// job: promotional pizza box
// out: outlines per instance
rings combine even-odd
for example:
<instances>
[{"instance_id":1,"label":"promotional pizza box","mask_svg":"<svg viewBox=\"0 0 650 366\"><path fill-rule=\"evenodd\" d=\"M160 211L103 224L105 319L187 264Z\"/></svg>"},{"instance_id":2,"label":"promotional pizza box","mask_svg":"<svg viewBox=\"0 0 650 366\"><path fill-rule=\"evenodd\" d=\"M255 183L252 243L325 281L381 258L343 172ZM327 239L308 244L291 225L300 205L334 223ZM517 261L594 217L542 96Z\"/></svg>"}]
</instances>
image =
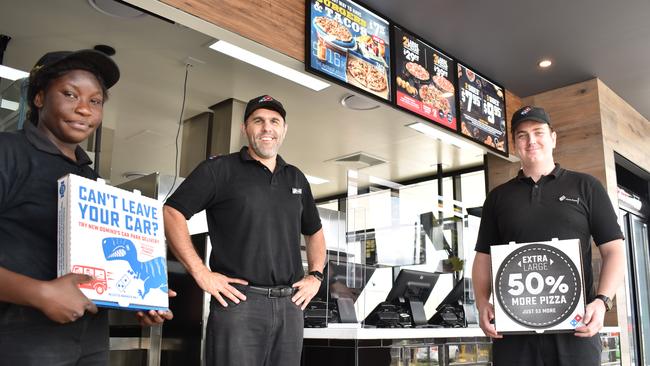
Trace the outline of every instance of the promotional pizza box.
<instances>
[{"instance_id":1,"label":"promotional pizza box","mask_svg":"<svg viewBox=\"0 0 650 366\"><path fill-rule=\"evenodd\" d=\"M139 191L127 191L107 185L101 178L95 181L71 174L58 180L58 277L71 272L92 275L94 280L79 285L82 292L98 306L134 310L168 310L168 287L165 243L161 202L141 195Z\"/></svg>"},{"instance_id":2,"label":"promotional pizza box","mask_svg":"<svg viewBox=\"0 0 650 366\"><path fill-rule=\"evenodd\" d=\"M585 310L585 294L580 243L579 239L563 240L552 239L551 241L502 245L491 245L491 263L493 298L495 313L495 328L498 333L550 333L572 332L581 325Z\"/></svg>"}]
</instances>

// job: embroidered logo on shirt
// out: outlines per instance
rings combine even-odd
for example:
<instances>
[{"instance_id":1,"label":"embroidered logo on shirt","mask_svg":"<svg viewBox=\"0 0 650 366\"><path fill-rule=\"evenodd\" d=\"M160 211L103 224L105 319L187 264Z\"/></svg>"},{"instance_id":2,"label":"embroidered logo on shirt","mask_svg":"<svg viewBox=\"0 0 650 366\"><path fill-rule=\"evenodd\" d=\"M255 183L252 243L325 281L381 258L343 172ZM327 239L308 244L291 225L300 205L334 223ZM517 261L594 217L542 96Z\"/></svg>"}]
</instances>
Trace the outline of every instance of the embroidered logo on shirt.
<instances>
[{"instance_id":1,"label":"embroidered logo on shirt","mask_svg":"<svg viewBox=\"0 0 650 366\"><path fill-rule=\"evenodd\" d=\"M578 204L580 203L580 198L571 198L564 196L566 195L561 195L563 196L559 197L559 201L564 202L562 201L567 201L572 202Z\"/></svg>"},{"instance_id":2,"label":"embroidered logo on shirt","mask_svg":"<svg viewBox=\"0 0 650 366\"><path fill-rule=\"evenodd\" d=\"M302 194L302 189L300 188L292 188L292 194Z\"/></svg>"}]
</instances>

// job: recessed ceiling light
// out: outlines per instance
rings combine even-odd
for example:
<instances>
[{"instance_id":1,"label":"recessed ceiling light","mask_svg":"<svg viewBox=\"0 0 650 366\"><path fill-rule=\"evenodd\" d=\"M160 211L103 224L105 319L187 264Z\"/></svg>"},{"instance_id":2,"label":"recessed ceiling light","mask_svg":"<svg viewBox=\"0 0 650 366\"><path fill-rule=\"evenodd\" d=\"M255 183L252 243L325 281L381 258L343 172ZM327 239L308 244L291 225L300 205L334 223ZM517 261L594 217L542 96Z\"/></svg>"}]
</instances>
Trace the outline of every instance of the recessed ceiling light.
<instances>
[{"instance_id":1,"label":"recessed ceiling light","mask_svg":"<svg viewBox=\"0 0 650 366\"><path fill-rule=\"evenodd\" d=\"M323 90L331 85L318 79L269 59L222 40L220 40L208 46L209 48L245 62L252 65L287 79L316 91Z\"/></svg>"},{"instance_id":2,"label":"recessed ceiling light","mask_svg":"<svg viewBox=\"0 0 650 366\"><path fill-rule=\"evenodd\" d=\"M11 80L16 80L28 77L29 73L24 71L12 68L7 66L1 65L0 66L0 78L3 78Z\"/></svg>"},{"instance_id":3,"label":"recessed ceiling light","mask_svg":"<svg viewBox=\"0 0 650 366\"><path fill-rule=\"evenodd\" d=\"M90 5L96 10L106 15L112 16L117 18L128 19L133 19L145 16L147 14L142 11L132 6L126 4L121 1L111 0L88 0L89 5Z\"/></svg>"},{"instance_id":4,"label":"recessed ceiling light","mask_svg":"<svg viewBox=\"0 0 650 366\"><path fill-rule=\"evenodd\" d=\"M353 110L372 110L380 107L379 103L376 102L368 98L362 97L358 95L352 94L347 94L342 97L340 103L344 106Z\"/></svg>"},{"instance_id":5,"label":"recessed ceiling light","mask_svg":"<svg viewBox=\"0 0 650 366\"><path fill-rule=\"evenodd\" d=\"M1 99L0 102L0 108L6 109L14 111L18 110L20 105L16 102L4 99Z\"/></svg>"},{"instance_id":6,"label":"recessed ceiling light","mask_svg":"<svg viewBox=\"0 0 650 366\"><path fill-rule=\"evenodd\" d=\"M552 61L549 59L543 59L545 60L541 60L538 64L539 67L543 68L547 68L551 66L552 65Z\"/></svg>"}]
</instances>

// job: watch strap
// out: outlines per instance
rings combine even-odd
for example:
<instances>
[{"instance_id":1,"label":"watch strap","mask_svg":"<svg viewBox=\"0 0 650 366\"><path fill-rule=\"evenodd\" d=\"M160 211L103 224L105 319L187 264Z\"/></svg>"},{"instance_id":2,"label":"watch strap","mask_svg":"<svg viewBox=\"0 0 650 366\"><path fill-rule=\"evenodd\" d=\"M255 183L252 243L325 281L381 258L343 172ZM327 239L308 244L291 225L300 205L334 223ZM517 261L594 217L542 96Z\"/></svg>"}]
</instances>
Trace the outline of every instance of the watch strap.
<instances>
[{"instance_id":1,"label":"watch strap","mask_svg":"<svg viewBox=\"0 0 650 366\"><path fill-rule=\"evenodd\" d=\"M602 300L605 306L606 310L606 311L610 311L612 306L612 302L610 298L605 295L601 294L599 294L594 298Z\"/></svg>"},{"instance_id":2,"label":"watch strap","mask_svg":"<svg viewBox=\"0 0 650 366\"><path fill-rule=\"evenodd\" d=\"M322 272L318 271L311 271L307 274L313 276L317 279L322 282L324 278L324 276Z\"/></svg>"}]
</instances>

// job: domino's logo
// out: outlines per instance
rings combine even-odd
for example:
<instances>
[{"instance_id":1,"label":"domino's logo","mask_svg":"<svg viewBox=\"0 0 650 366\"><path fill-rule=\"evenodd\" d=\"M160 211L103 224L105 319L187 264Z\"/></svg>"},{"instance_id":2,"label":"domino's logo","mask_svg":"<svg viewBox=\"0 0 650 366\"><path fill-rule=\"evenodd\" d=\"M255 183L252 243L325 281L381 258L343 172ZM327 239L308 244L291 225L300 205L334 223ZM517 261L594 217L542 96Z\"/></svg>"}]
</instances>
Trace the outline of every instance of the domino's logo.
<instances>
[{"instance_id":1,"label":"domino's logo","mask_svg":"<svg viewBox=\"0 0 650 366\"><path fill-rule=\"evenodd\" d=\"M63 182L61 182L59 189L59 197L62 198L64 197L65 191L66 190L65 183Z\"/></svg>"},{"instance_id":2,"label":"domino's logo","mask_svg":"<svg viewBox=\"0 0 650 366\"><path fill-rule=\"evenodd\" d=\"M578 326L580 322L583 318L580 314L577 314L574 318L570 323L574 328Z\"/></svg>"}]
</instances>

